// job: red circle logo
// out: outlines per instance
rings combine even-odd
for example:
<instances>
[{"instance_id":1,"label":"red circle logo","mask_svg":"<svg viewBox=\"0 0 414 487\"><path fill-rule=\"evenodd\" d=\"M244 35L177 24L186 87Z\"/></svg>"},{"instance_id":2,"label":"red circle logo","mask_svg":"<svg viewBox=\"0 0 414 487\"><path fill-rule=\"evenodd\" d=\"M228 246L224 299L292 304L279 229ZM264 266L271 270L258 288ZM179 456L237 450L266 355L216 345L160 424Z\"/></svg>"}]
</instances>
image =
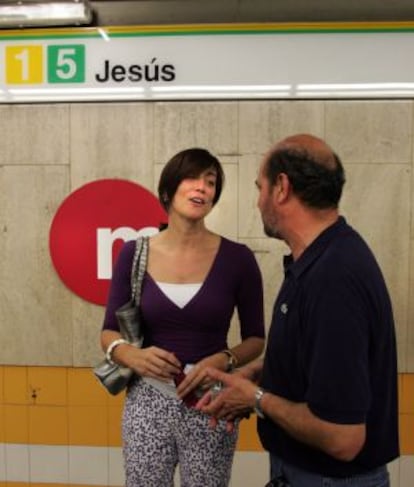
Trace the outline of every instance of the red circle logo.
<instances>
[{"instance_id":1,"label":"red circle logo","mask_svg":"<svg viewBox=\"0 0 414 487\"><path fill-rule=\"evenodd\" d=\"M103 306L106 302L112 272L112 268L123 242L134 239L139 235L149 235L157 233L160 223L167 221L167 215L156 197L145 188L135 183L125 180L105 179L89 183L76 190L65 199L56 213L50 228L49 245L52 262L59 276L66 286L83 299Z\"/></svg>"}]
</instances>

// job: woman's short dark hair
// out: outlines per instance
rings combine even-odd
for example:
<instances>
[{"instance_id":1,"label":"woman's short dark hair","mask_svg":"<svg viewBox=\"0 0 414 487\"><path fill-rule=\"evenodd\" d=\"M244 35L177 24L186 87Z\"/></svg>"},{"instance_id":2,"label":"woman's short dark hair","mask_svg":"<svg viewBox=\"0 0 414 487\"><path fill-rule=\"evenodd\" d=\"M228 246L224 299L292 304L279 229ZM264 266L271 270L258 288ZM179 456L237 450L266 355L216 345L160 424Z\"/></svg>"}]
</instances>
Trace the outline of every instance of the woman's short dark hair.
<instances>
[{"instance_id":1,"label":"woman's short dark hair","mask_svg":"<svg viewBox=\"0 0 414 487\"><path fill-rule=\"evenodd\" d=\"M329 161L319 161L309 152L303 148L282 148L274 151L269 157L266 166L266 175L271 185L275 185L278 174L283 173L287 175L294 192L300 199L305 204L310 207L320 209L337 208L341 197L343 186L345 182L345 174L343 166L338 156L334 153Z\"/></svg>"},{"instance_id":2,"label":"woman's short dark hair","mask_svg":"<svg viewBox=\"0 0 414 487\"><path fill-rule=\"evenodd\" d=\"M184 179L196 177L200 176L200 174L209 169L213 169L216 173L216 189L213 201L213 206L217 203L220 197L224 183L224 173L219 160L208 151L201 148L191 148L179 152L172 157L165 166L161 174L158 186L158 194L160 202L167 212L179 185Z\"/></svg>"}]
</instances>

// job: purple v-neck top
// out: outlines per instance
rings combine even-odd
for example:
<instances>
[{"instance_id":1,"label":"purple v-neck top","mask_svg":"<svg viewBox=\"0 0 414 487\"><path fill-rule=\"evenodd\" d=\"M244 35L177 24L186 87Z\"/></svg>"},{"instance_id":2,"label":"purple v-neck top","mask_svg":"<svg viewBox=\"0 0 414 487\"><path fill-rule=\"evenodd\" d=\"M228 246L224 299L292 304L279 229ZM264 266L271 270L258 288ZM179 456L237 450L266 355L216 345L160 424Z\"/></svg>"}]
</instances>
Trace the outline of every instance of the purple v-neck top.
<instances>
[{"instance_id":1,"label":"purple v-neck top","mask_svg":"<svg viewBox=\"0 0 414 487\"><path fill-rule=\"evenodd\" d=\"M156 346L174 353L182 363L194 363L205 357L227 348L227 336L233 314L236 308L239 319L241 340L251 337L264 337L263 287L261 274L253 253L247 246L222 237L218 251L211 268L199 291L184 307L180 308L167 297L147 272L144 278L141 297L141 312L144 324L144 347ZM130 276L135 245L135 241L128 241L122 248L114 269L103 325L103 329L119 331L114 311L128 301L131 293Z\"/></svg>"}]
</instances>

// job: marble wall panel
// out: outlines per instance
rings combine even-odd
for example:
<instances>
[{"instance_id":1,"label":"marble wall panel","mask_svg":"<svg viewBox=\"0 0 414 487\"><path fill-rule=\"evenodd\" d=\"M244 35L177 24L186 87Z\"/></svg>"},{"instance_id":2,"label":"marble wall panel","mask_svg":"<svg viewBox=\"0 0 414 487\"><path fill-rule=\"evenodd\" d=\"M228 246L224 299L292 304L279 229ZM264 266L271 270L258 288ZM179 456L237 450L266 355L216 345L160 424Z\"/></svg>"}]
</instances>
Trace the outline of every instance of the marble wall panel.
<instances>
[{"instance_id":1,"label":"marble wall panel","mask_svg":"<svg viewBox=\"0 0 414 487\"><path fill-rule=\"evenodd\" d=\"M239 182L238 199L234 203L238 205L239 219L239 237L244 238L259 238L263 237L263 225L259 210L257 207L257 201L259 193L255 185L259 169L262 162L262 156L257 155L244 155L239 158Z\"/></svg>"},{"instance_id":2,"label":"marble wall panel","mask_svg":"<svg viewBox=\"0 0 414 487\"><path fill-rule=\"evenodd\" d=\"M23 164L27 165L42 164L69 164L69 106L64 104L58 105L0 105L0 131L1 135L0 150L0 164Z\"/></svg>"},{"instance_id":3,"label":"marble wall panel","mask_svg":"<svg viewBox=\"0 0 414 487\"><path fill-rule=\"evenodd\" d=\"M273 310L273 306L278 292L283 280L283 265L282 260L284 255L290 252L287 247L283 242L274 239L263 237L265 238L243 239L238 240L248 246L254 253L262 275L264 296L264 310L266 337L270 326ZM229 332L229 343L230 347L240 343L240 337L239 322L237 317L237 313L234 314Z\"/></svg>"},{"instance_id":4,"label":"marble wall panel","mask_svg":"<svg viewBox=\"0 0 414 487\"><path fill-rule=\"evenodd\" d=\"M154 167L154 179L152 189L152 191L158 198L158 185L161 173L164 166L164 164L155 164ZM150 189L151 191L151 188L149 188Z\"/></svg>"},{"instance_id":5,"label":"marble wall panel","mask_svg":"<svg viewBox=\"0 0 414 487\"><path fill-rule=\"evenodd\" d=\"M412 102L408 100L404 101L372 101L348 101L326 102L326 128L325 133L326 139L344 162L367 163L407 163L411 161L412 132Z\"/></svg>"},{"instance_id":6,"label":"marble wall panel","mask_svg":"<svg viewBox=\"0 0 414 487\"><path fill-rule=\"evenodd\" d=\"M2 229L1 250L3 256L8 256L1 260L0 269L1 292L0 297L0 341L3 345L0 354L1 364L26 365L72 365L72 325L70 295L64 287L53 268L49 254L48 241L50 223L55 212L68 190L68 166L48 166L3 166L0 171L0 228Z\"/></svg>"},{"instance_id":7,"label":"marble wall panel","mask_svg":"<svg viewBox=\"0 0 414 487\"><path fill-rule=\"evenodd\" d=\"M343 212L371 245L383 269L393 300L397 324L401 371L414 371L414 306L414 298L409 273L413 276L414 266L410 259L410 213L413 202L410 191L410 169L412 138L412 101L274 101L137 103L0 106L0 128L7 137L2 137L0 156L0 214L3 237L0 242L0 249L7 258L0 263L0 340L8 345L0 353L0 361L9 364L28 364L89 366L100 360L99 335L104 310L73 295L59 279L51 264L47 246L49 226L56 209L72 190L90 180L109 177L120 177L139 182L155 193L159 175L164 163L177 151L195 145L204 146L218 156L223 163L227 179L222 198L206 221L210 228L226 236L245 242L255 250L264 277L266 321L268 327L274 298L282 278L281 256L288 251L285 244L265 237L257 203L257 190L254 184L263 153L278 139L295 132L310 132L327 138L344 161L348 177L342 204ZM25 309L34 309L29 328L25 323ZM27 337L24 345L8 346L18 341L23 331Z\"/></svg>"},{"instance_id":8,"label":"marble wall panel","mask_svg":"<svg viewBox=\"0 0 414 487\"><path fill-rule=\"evenodd\" d=\"M237 153L237 140L238 118L237 104L233 102L176 102L174 103L156 103L154 109L154 155L156 163L165 163L177 152L190 147L204 147L218 157L224 155L232 155Z\"/></svg>"},{"instance_id":9,"label":"marble wall panel","mask_svg":"<svg viewBox=\"0 0 414 487\"><path fill-rule=\"evenodd\" d=\"M312 102L308 101L251 101L247 102L239 102L239 152L244 155L251 154L264 154L274 143L287 136L298 133L311 133L322 137L324 132L324 103L317 101Z\"/></svg>"},{"instance_id":10,"label":"marble wall panel","mask_svg":"<svg viewBox=\"0 0 414 487\"><path fill-rule=\"evenodd\" d=\"M268 331L272 316L274 302L284 277L283 266L283 256L291 253L285 243L276 239L263 236L263 238L245 239L239 240L246 244L254 253L260 268L262 274L264 290L264 297L265 317L266 331Z\"/></svg>"},{"instance_id":11,"label":"marble wall panel","mask_svg":"<svg viewBox=\"0 0 414 487\"><path fill-rule=\"evenodd\" d=\"M101 104L80 104L71 106L71 176L72 190L90 181L105 178L118 178L132 180L148 188L153 186L153 105L146 103L137 103L113 104L103 103Z\"/></svg>"},{"instance_id":12,"label":"marble wall panel","mask_svg":"<svg viewBox=\"0 0 414 487\"><path fill-rule=\"evenodd\" d=\"M410 270L409 291L408 289L409 297L409 303L407 321L407 329L405 361L405 368L402 370L403 372L414 373L414 263L411 257L410 264ZM410 255L413 256L414 254L414 240L412 240L410 245L411 251Z\"/></svg>"},{"instance_id":13,"label":"marble wall panel","mask_svg":"<svg viewBox=\"0 0 414 487\"><path fill-rule=\"evenodd\" d=\"M100 345L100 334L104 317L105 307L88 302L72 294L73 341L73 365L76 367L88 367L93 366L103 359L103 352Z\"/></svg>"},{"instance_id":14,"label":"marble wall panel","mask_svg":"<svg viewBox=\"0 0 414 487\"><path fill-rule=\"evenodd\" d=\"M404 372L406 351L410 250L410 166L401 164L347 164L346 168L347 180L342 201L342 212L347 218L349 223L360 232L372 249L383 271L390 293L393 305L397 331L400 370Z\"/></svg>"},{"instance_id":15,"label":"marble wall panel","mask_svg":"<svg viewBox=\"0 0 414 487\"><path fill-rule=\"evenodd\" d=\"M238 166L234 158L234 163L231 163L232 158L223 157L222 160L223 169L225 174L225 184L220 199L206 219L206 225L210 230L231 239L237 239L238 231L238 208L234 201L238 191Z\"/></svg>"},{"instance_id":16,"label":"marble wall panel","mask_svg":"<svg viewBox=\"0 0 414 487\"><path fill-rule=\"evenodd\" d=\"M411 210L411 216L410 249L411 250L410 257L410 269L409 292L409 301L407 333L406 352L406 372L414 373L414 212ZM411 190L411 209L414 204L414 192ZM411 185L414 186L414 169L411 176ZM414 164L414 153L413 156L413 160L412 164Z\"/></svg>"}]
</instances>

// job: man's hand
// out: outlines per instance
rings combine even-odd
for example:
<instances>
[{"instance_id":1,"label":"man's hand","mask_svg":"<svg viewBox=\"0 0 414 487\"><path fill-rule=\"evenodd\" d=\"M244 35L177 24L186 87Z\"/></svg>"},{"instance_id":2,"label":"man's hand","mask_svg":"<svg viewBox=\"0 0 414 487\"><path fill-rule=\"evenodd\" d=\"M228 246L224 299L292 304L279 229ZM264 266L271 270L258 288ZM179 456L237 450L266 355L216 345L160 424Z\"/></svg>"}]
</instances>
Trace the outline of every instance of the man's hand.
<instances>
[{"instance_id":1,"label":"man's hand","mask_svg":"<svg viewBox=\"0 0 414 487\"><path fill-rule=\"evenodd\" d=\"M255 394L257 387L253 382L243 377L242 373L238 373L228 374L213 368L209 368L205 371L211 379L224 385L221 390L214 392L214 389L207 392L200 400L197 404L196 408L212 416L215 420L224 419L228 421L232 421L236 418L244 416L253 409L255 398Z\"/></svg>"},{"instance_id":2,"label":"man's hand","mask_svg":"<svg viewBox=\"0 0 414 487\"><path fill-rule=\"evenodd\" d=\"M227 356L222 353L217 353L207 357L196 363L186 374L183 380L179 384L177 388L177 396L183 400L191 391L198 389L207 391L212 386L213 382L206 372L210 368L225 368L228 360Z\"/></svg>"}]
</instances>

